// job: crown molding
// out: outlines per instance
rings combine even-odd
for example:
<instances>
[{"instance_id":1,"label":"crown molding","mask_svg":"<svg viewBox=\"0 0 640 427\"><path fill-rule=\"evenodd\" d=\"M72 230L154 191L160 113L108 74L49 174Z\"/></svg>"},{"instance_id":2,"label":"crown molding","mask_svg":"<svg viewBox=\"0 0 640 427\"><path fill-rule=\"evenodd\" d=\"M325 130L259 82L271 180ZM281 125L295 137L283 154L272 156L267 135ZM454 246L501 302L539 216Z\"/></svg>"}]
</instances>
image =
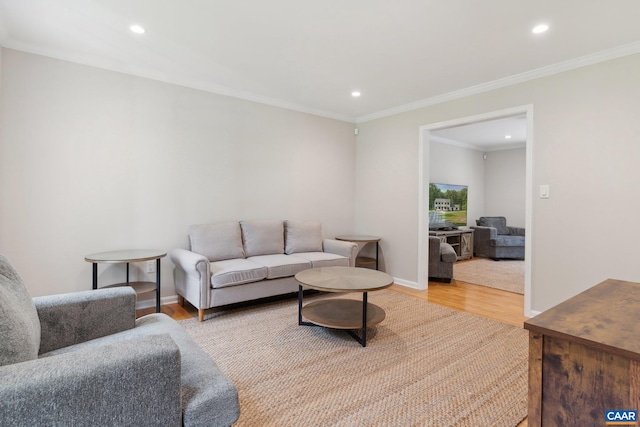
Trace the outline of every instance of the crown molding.
<instances>
[{"instance_id":1,"label":"crown molding","mask_svg":"<svg viewBox=\"0 0 640 427\"><path fill-rule=\"evenodd\" d=\"M429 136L429 140L439 143L447 145L454 146L466 149L471 150L482 152L486 151L485 149L479 146L472 144L462 142L430 133Z\"/></svg>"},{"instance_id":2,"label":"crown molding","mask_svg":"<svg viewBox=\"0 0 640 427\"><path fill-rule=\"evenodd\" d=\"M88 58L84 55L71 54L55 50L39 48L28 44L20 43L5 39L1 42L2 47L50 58L111 71L184 87L244 100L317 116L355 124L355 118L322 110L312 108L275 98L267 97L214 84L206 84L192 82L185 78L169 76L151 68L144 68L140 67L130 68L116 64L111 61L106 61L96 57Z\"/></svg>"},{"instance_id":3,"label":"crown molding","mask_svg":"<svg viewBox=\"0 0 640 427\"><path fill-rule=\"evenodd\" d=\"M357 124L366 122L434 105L493 90L571 70L603 62L634 54L640 53L640 41L632 43L554 64L489 82L411 103L355 118Z\"/></svg>"},{"instance_id":4,"label":"crown molding","mask_svg":"<svg viewBox=\"0 0 640 427\"><path fill-rule=\"evenodd\" d=\"M507 150L511 149L524 148L526 147L526 142L503 143L485 147L473 144L463 142L444 137L430 133L429 135L429 139L434 142L457 147L470 150L487 153L491 152Z\"/></svg>"}]
</instances>

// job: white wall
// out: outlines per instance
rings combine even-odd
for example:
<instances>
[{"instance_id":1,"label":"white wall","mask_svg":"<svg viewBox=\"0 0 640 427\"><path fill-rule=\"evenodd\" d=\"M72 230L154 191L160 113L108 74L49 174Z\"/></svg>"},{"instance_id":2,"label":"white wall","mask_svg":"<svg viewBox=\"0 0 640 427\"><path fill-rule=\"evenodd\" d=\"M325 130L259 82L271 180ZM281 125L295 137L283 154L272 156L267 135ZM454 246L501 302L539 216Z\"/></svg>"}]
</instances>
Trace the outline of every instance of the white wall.
<instances>
[{"instance_id":1,"label":"white wall","mask_svg":"<svg viewBox=\"0 0 640 427\"><path fill-rule=\"evenodd\" d=\"M640 146L637 142L640 129L640 83L640 55L636 54L602 63L416 110L359 124L356 160L356 226L382 236L384 240L387 272L409 282L417 282L418 207L419 126L533 104L533 171L532 230L526 231L532 242L532 310L542 311L610 277L640 282L640 270L637 266L636 242L640 239L640 229L632 223L640 210L637 184L640 180ZM599 202L604 195L610 200L616 200L622 207L614 210L601 208ZM537 199L537 187L542 184L550 185L550 199ZM609 224L621 224L620 233L602 227L603 219Z\"/></svg>"},{"instance_id":2,"label":"white wall","mask_svg":"<svg viewBox=\"0 0 640 427\"><path fill-rule=\"evenodd\" d=\"M483 215L485 202L485 167L481 152L431 141L430 146L430 164L429 168L430 174L429 181L435 183L442 183L468 186L467 215L467 226L475 225L475 219Z\"/></svg>"},{"instance_id":3,"label":"white wall","mask_svg":"<svg viewBox=\"0 0 640 427\"><path fill-rule=\"evenodd\" d=\"M322 221L325 236L354 232L355 138L352 124L333 120L11 50L2 49L0 159L0 250L14 262L33 296L91 289L91 264L84 261L85 254L126 248L155 248L165 250L187 246L187 228L189 224L242 219L293 219ZM124 280L124 266L100 267L100 284L112 283ZM169 257L162 259L163 296L175 295ZM131 279L143 275L135 270Z\"/></svg>"},{"instance_id":4,"label":"white wall","mask_svg":"<svg viewBox=\"0 0 640 427\"><path fill-rule=\"evenodd\" d=\"M484 216L503 216L507 218L507 225L517 227L525 227L525 208L526 148L503 150L486 153L485 168L485 205Z\"/></svg>"}]
</instances>

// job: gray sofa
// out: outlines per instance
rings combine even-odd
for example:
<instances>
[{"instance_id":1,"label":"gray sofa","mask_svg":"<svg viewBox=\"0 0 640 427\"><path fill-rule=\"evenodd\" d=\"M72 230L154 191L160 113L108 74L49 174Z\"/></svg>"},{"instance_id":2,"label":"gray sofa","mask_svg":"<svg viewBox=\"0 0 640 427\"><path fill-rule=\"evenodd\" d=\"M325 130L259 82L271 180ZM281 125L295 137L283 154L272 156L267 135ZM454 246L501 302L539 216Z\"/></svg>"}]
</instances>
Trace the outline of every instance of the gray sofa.
<instances>
[{"instance_id":1,"label":"gray sofa","mask_svg":"<svg viewBox=\"0 0 640 427\"><path fill-rule=\"evenodd\" d=\"M176 249L170 252L170 257L175 266L173 273L175 288L181 302L186 300L198 309L200 322L204 320L204 310L229 304L295 292L299 289L293 275L308 268L332 266L354 266L358 248L356 243L323 238L319 221L305 221L262 220L193 225L189 227L190 249Z\"/></svg>"},{"instance_id":2,"label":"gray sofa","mask_svg":"<svg viewBox=\"0 0 640 427\"><path fill-rule=\"evenodd\" d=\"M481 217L476 221L477 225L469 227L474 229L474 252L476 256L485 256L495 260L504 259L524 259L525 245L525 228L507 226L505 217Z\"/></svg>"},{"instance_id":3,"label":"gray sofa","mask_svg":"<svg viewBox=\"0 0 640 427\"><path fill-rule=\"evenodd\" d=\"M237 420L240 411L236 388L203 350L199 348L178 323L164 314L154 314L135 319L136 293L131 287L124 287L31 298L18 274L6 257L0 255L0 425L6 426L229 426Z\"/></svg>"},{"instance_id":4,"label":"gray sofa","mask_svg":"<svg viewBox=\"0 0 640 427\"><path fill-rule=\"evenodd\" d=\"M451 245L441 241L439 237L433 236L429 236L429 258L428 275L430 280L437 280L450 283L453 276L453 264L457 259L457 254Z\"/></svg>"}]
</instances>

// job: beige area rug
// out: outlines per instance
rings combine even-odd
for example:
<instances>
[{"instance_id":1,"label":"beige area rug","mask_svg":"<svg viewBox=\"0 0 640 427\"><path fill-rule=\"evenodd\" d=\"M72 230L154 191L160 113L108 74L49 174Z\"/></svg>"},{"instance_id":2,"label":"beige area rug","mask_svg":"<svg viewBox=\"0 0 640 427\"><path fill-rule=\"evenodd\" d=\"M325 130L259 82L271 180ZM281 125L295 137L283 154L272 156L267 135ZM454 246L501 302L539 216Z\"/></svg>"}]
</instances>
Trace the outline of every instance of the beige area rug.
<instances>
[{"instance_id":1,"label":"beige area rug","mask_svg":"<svg viewBox=\"0 0 640 427\"><path fill-rule=\"evenodd\" d=\"M503 290L520 294L524 294L524 278L525 262L522 260L504 260L496 261L485 258L474 258L468 261L454 263L453 279L460 281Z\"/></svg>"},{"instance_id":2,"label":"beige area rug","mask_svg":"<svg viewBox=\"0 0 640 427\"><path fill-rule=\"evenodd\" d=\"M202 324L195 319L181 321L181 325L214 360L238 388L241 405L241 415L236 426L507 426L515 426L526 417L527 403L528 335L524 329L439 306L388 290L369 293L369 301L382 307L388 314L383 322L368 329L367 348L362 348L347 332L297 324L297 299L211 314ZM304 301L336 296L317 295ZM341 297L361 298L362 294L348 294Z\"/></svg>"}]
</instances>

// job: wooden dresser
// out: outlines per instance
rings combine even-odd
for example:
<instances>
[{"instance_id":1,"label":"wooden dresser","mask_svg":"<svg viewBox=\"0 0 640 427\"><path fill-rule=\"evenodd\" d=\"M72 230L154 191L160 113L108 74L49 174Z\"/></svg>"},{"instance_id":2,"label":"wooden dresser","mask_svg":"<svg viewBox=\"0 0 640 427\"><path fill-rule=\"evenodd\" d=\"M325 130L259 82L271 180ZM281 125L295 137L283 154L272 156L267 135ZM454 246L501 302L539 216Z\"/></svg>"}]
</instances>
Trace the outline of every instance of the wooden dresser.
<instances>
[{"instance_id":1,"label":"wooden dresser","mask_svg":"<svg viewBox=\"0 0 640 427\"><path fill-rule=\"evenodd\" d=\"M525 329L529 330L529 383L528 426L605 426L605 410L638 410L640 395L640 283L609 279L554 307L525 322Z\"/></svg>"}]
</instances>

